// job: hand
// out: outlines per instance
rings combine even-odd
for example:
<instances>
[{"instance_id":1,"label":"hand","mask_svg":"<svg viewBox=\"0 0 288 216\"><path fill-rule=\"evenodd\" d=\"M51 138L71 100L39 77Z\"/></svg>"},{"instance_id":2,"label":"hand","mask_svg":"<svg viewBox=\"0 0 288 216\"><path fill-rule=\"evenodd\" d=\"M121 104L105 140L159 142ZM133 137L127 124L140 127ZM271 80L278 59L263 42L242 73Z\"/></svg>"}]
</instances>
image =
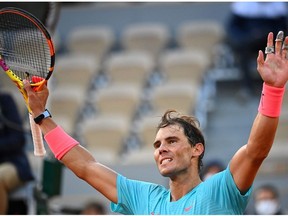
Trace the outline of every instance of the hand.
<instances>
[{"instance_id":1,"label":"hand","mask_svg":"<svg viewBox=\"0 0 288 216\"><path fill-rule=\"evenodd\" d=\"M275 42L275 53L269 53L266 55L266 59L264 61L264 55L262 51L260 50L258 55L257 62L257 69L260 75L265 83L271 86L278 87L284 87L288 79L288 61L286 57L287 53L287 47L286 49L282 49L282 45L283 41L281 40ZM271 31L268 35L267 40L267 47L273 47L273 34ZM284 47L288 45L288 37L285 37L284 42ZM281 37L278 32L277 38Z\"/></svg>"},{"instance_id":2,"label":"hand","mask_svg":"<svg viewBox=\"0 0 288 216\"><path fill-rule=\"evenodd\" d=\"M27 80L23 80L24 88L26 90L28 98L28 102L29 106L32 111L32 115L35 117L41 114L45 109L47 100L49 95L49 91L46 85L47 84L43 85L43 88L39 91L35 92L30 85L29 81Z\"/></svg>"}]
</instances>

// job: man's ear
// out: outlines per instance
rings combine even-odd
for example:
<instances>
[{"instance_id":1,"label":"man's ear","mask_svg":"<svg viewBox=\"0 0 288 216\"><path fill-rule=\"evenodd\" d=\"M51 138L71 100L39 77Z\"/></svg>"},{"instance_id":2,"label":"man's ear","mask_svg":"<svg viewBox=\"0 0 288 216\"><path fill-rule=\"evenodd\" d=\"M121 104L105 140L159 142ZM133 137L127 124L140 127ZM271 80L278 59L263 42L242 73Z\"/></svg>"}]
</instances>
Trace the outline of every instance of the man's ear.
<instances>
[{"instance_id":1,"label":"man's ear","mask_svg":"<svg viewBox=\"0 0 288 216\"><path fill-rule=\"evenodd\" d=\"M202 143L198 143L194 145L193 150L193 156L196 157L201 155L204 151L204 145Z\"/></svg>"}]
</instances>

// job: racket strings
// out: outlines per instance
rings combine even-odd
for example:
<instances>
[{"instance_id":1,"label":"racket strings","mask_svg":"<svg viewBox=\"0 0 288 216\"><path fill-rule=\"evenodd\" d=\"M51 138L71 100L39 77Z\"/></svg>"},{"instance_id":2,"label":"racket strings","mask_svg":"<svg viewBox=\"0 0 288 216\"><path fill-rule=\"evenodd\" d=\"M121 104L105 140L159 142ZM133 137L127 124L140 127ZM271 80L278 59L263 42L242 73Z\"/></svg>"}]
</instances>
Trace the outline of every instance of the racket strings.
<instances>
[{"instance_id":1,"label":"racket strings","mask_svg":"<svg viewBox=\"0 0 288 216\"><path fill-rule=\"evenodd\" d=\"M51 63L50 48L48 44L45 36L41 30L37 26L34 22L19 14L13 13L4 13L0 15L0 53L2 57L6 63L16 75L23 79L26 78L27 80L27 74L29 75L28 80L29 78L31 82L33 76L38 76L43 78L47 77Z\"/></svg>"}]
</instances>

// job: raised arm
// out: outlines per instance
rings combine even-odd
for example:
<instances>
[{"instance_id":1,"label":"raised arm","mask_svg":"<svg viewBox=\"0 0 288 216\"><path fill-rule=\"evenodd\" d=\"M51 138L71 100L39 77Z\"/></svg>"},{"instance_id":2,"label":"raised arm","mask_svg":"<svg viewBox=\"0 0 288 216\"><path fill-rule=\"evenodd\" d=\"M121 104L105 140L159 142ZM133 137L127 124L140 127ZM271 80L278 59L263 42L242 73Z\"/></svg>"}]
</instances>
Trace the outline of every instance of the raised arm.
<instances>
[{"instance_id":1,"label":"raised arm","mask_svg":"<svg viewBox=\"0 0 288 216\"><path fill-rule=\"evenodd\" d=\"M54 122L52 118L46 118L41 122L40 126L43 133L47 142L47 143L57 159L58 159L68 168L72 171L80 178L84 180L101 193L111 201L117 204L117 196L116 181L117 175L115 172L96 161L88 151L84 148L75 140L67 134ZM48 88L45 86L41 91L35 92L31 88L29 83L24 79L24 87L27 92L29 100L29 105L33 113L33 117L40 115L45 109L46 102L49 94Z\"/></svg>"},{"instance_id":2,"label":"raised arm","mask_svg":"<svg viewBox=\"0 0 288 216\"><path fill-rule=\"evenodd\" d=\"M286 83L288 78L288 61L286 57L288 41L288 37L285 38L283 48L282 50L283 34L279 32L275 41L275 54L273 51L274 46L273 33L268 34L266 52L267 54L265 59L262 51L259 51L257 62L257 69L264 82L261 98L258 111L259 111L253 123L249 138L247 144L238 150L238 151L231 160L230 167L235 182L239 190L244 193L250 188L263 161L267 157L272 146L277 129L281 105Z\"/></svg>"}]
</instances>

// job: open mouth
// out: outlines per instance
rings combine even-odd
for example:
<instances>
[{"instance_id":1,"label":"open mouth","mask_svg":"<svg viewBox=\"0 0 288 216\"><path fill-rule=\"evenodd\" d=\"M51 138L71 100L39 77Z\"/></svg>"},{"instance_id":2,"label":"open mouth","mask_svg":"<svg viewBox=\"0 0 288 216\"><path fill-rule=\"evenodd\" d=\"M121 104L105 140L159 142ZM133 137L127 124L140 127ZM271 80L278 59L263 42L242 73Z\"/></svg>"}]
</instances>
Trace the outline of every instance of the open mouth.
<instances>
[{"instance_id":1,"label":"open mouth","mask_svg":"<svg viewBox=\"0 0 288 216\"><path fill-rule=\"evenodd\" d=\"M171 158L167 158L160 161L161 166L162 165L166 164L171 162L173 160Z\"/></svg>"}]
</instances>

